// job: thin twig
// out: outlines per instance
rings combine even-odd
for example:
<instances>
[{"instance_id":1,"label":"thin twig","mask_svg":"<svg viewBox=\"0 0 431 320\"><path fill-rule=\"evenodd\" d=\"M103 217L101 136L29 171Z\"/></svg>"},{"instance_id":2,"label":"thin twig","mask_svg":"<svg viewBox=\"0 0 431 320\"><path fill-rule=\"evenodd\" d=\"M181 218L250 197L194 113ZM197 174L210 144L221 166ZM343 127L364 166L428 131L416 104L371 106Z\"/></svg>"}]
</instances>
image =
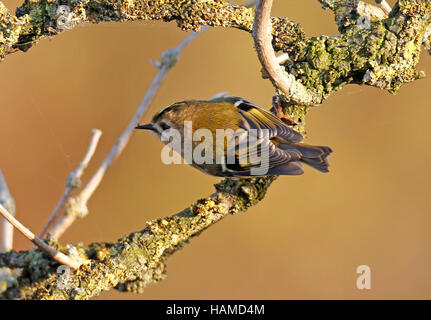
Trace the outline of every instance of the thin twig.
<instances>
[{"instance_id":1,"label":"thin twig","mask_svg":"<svg viewBox=\"0 0 431 320\"><path fill-rule=\"evenodd\" d=\"M15 216L15 204L14 200L11 195L5 179L0 168L0 204L4 206L9 211L12 216ZM13 249L13 227L4 217L2 220L2 252L7 252Z\"/></svg>"},{"instance_id":2,"label":"thin twig","mask_svg":"<svg viewBox=\"0 0 431 320\"><path fill-rule=\"evenodd\" d=\"M0 204L0 214L6 219L18 230L27 238L31 241L41 249L53 257L53 259L62 264L70 267L71 268L76 269L80 267L81 263L77 261L72 259L66 255L58 251L45 243L44 241L37 237L28 229L23 225L8 212L4 206Z\"/></svg>"},{"instance_id":3,"label":"thin twig","mask_svg":"<svg viewBox=\"0 0 431 320\"><path fill-rule=\"evenodd\" d=\"M61 208L63 207L71 192L75 188L79 187L81 183L81 178L84 172L90 161L93 156L98 144L100 138L102 134L102 131L98 129L92 129L92 135L91 140L87 151L83 159L79 164L75 170L71 172L66 181L66 188L60 200L56 206L45 226L42 231L39 237L43 238L48 229L58 216Z\"/></svg>"},{"instance_id":4,"label":"thin twig","mask_svg":"<svg viewBox=\"0 0 431 320\"><path fill-rule=\"evenodd\" d=\"M392 10L392 8L388 3L386 0L375 0L375 1L388 16Z\"/></svg>"},{"instance_id":5,"label":"thin twig","mask_svg":"<svg viewBox=\"0 0 431 320\"><path fill-rule=\"evenodd\" d=\"M260 0L257 5L253 29L253 38L260 62L274 85L281 90L292 103L300 105L310 105L321 104L322 98L311 90L308 89L296 80L294 76L285 72L277 61L276 55L272 46L271 20L271 16L270 16L273 0Z\"/></svg>"}]
</instances>

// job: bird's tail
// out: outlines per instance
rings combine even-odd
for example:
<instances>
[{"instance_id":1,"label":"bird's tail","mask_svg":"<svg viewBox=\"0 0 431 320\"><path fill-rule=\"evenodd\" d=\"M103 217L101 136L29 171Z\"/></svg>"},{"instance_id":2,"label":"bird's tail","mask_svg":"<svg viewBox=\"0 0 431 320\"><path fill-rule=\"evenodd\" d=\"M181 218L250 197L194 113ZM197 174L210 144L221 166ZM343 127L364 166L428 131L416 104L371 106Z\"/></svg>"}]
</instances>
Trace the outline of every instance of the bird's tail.
<instances>
[{"instance_id":1,"label":"bird's tail","mask_svg":"<svg viewBox=\"0 0 431 320\"><path fill-rule=\"evenodd\" d=\"M296 147L301 152L302 156L300 161L322 172L328 172L329 164L327 158L332 152L332 148L325 146L314 146L303 144L297 144Z\"/></svg>"},{"instance_id":2,"label":"bird's tail","mask_svg":"<svg viewBox=\"0 0 431 320\"><path fill-rule=\"evenodd\" d=\"M288 148L285 143L284 146L280 145L281 148L283 149L287 148L288 149L292 148L298 150L302 155L300 161L322 172L328 172L329 164L327 158L332 152L332 148L325 146L314 146L301 143L291 143Z\"/></svg>"}]
</instances>

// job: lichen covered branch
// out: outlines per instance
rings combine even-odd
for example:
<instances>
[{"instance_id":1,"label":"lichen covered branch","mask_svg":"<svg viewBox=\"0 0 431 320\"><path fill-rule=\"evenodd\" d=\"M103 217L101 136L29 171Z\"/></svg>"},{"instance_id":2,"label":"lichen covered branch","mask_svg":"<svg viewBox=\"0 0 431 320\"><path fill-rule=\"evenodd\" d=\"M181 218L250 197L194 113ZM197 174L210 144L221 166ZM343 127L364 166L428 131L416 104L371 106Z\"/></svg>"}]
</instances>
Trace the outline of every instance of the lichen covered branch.
<instances>
[{"instance_id":1,"label":"lichen covered branch","mask_svg":"<svg viewBox=\"0 0 431 320\"><path fill-rule=\"evenodd\" d=\"M3 293L0 298L43 299L87 299L114 287L122 291L141 292L146 285L164 279L165 260L172 254L178 250L192 238L215 223L228 216L246 210L264 198L267 189L276 177L235 180L227 179L216 185L216 192L211 196L200 200L184 210L169 217L148 222L146 227L141 231L133 233L120 239L115 243L95 243L86 248L78 249L79 255L86 258L79 270L71 271L66 285L58 286L58 280L60 276L57 272L58 264L48 259L40 250L32 250L25 252L17 253L13 251L7 254L0 254L0 266L11 266L23 268L22 274L17 280L18 284ZM36 274L33 270L40 270Z\"/></svg>"},{"instance_id":2,"label":"lichen covered branch","mask_svg":"<svg viewBox=\"0 0 431 320\"><path fill-rule=\"evenodd\" d=\"M4 58L8 54L19 50L26 51L43 38L52 37L65 30L69 30L80 24L106 22L121 22L133 20L149 20L176 21L180 29L197 31L203 26L220 26L230 28L236 28L251 32L254 18L253 10L244 6L236 6L224 1L214 0L173 0L169 1L157 0L83 0L79 1L69 0L64 1L54 0L41 0L37 1L26 1L17 11L16 16L11 14L0 1L0 58ZM274 19L273 23L276 33L280 35L276 40L277 44L286 49L299 40L303 39L304 35L300 26L286 19Z\"/></svg>"},{"instance_id":3,"label":"lichen covered branch","mask_svg":"<svg viewBox=\"0 0 431 320\"><path fill-rule=\"evenodd\" d=\"M307 38L301 27L287 18L272 18L272 42L274 50L289 53L290 60L282 65L289 74L293 75L298 83L325 99L333 92L350 83L371 85L394 93L405 83L418 79L423 75L416 68L423 41L427 45L429 41L425 34L430 22L430 1L410 0L399 1L392 11L389 17L377 6L356 0L319 0L325 8L329 8L334 11L341 34L334 37L326 36ZM86 0L78 1L41 0L37 1L27 1L17 10L16 17L0 4L0 57L17 50L26 50L42 38L54 36L58 33L84 23L93 23L113 21L140 20L176 21L179 27L185 30L196 30L205 25L240 29L251 33L254 19L253 9L231 4L222 0L174 0L170 1L120 0Z\"/></svg>"},{"instance_id":4,"label":"lichen covered branch","mask_svg":"<svg viewBox=\"0 0 431 320\"><path fill-rule=\"evenodd\" d=\"M340 34L334 37L326 36L315 37L307 40L303 50L291 61L286 62L285 66L288 72L294 75L308 88L314 88L323 93L324 97L328 97L332 93L348 84L363 84L372 86L395 93L400 89L401 85L418 79L424 76L423 72L417 69L420 54L427 29L430 25L430 17L431 1L409 0L399 1L389 16L381 19L375 15L359 15L360 1L345 1L322 1L332 3L332 6L325 5L335 11Z\"/></svg>"}]
</instances>

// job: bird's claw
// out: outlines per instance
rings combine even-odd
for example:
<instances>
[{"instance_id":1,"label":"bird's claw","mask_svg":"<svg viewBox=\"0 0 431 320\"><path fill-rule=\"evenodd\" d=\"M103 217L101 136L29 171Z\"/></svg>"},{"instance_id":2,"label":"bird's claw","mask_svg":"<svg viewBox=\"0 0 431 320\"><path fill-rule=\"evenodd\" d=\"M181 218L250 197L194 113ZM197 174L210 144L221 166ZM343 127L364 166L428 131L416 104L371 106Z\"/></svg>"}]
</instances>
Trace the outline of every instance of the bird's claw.
<instances>
[{"instance_id":1,"label":"bird's claw","mask_svg":"<svg viewBox=\"0 0 431 320\"><path fill-rule=\"evenodd\" d=\"M281 104L280 99L278 96L274 96L272 101L276 116L285 123L289 125L298 125L298 123L292 118L287 115L283 112Z\"/></svg>"}]
</instances>

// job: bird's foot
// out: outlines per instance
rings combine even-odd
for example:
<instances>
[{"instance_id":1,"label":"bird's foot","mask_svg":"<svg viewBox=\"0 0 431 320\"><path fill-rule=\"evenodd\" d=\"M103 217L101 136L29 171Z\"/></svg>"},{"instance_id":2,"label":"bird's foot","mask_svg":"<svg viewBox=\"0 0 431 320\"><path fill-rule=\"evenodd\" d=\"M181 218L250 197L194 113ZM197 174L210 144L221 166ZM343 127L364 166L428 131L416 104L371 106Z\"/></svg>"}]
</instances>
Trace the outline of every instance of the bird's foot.
<instances>
[{"instance_id":1,"label":"bird's foot","mask_svg":"<svg viewBox=\"0 0 431 320\"><path fill-rule=\"evenodd\" d=\"M292 118L287 115L283 112L281 104L280 99L278 96L274 96L273 99L273 105L275 112L276 116L285 123L289 125L298 125L298 123Z\"/></svg>"}]
</instances>

